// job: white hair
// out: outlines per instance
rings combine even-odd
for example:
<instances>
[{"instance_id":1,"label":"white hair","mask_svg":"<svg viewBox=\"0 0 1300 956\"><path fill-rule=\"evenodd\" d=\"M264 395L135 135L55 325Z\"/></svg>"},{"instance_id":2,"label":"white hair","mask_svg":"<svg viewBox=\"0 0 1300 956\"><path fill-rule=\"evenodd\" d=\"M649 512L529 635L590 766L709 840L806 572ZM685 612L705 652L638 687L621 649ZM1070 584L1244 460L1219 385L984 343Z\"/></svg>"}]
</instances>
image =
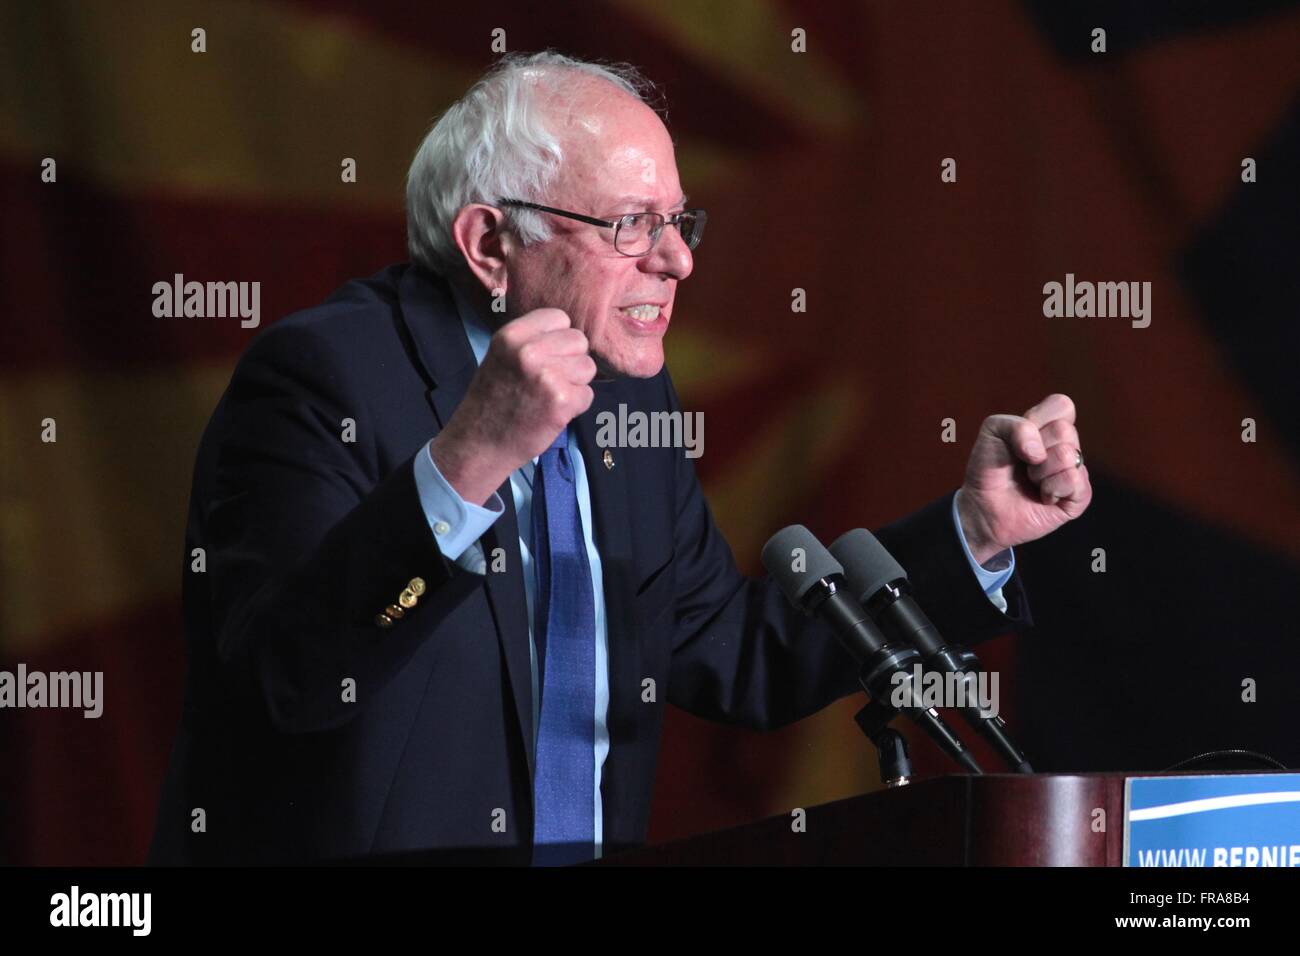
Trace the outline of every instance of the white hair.
<instances>
[{"instance_id":1,"label":"white hair","mask_svg":"<svg viewBox=\"0 0 1300 956\"><path fill-rule=\"evenodd\" d=\"M472 203L494 204L505 198L542 202L564 156L560 142L550 128L538 92L561 95L593 78L607 82L646 105L657 90L636 68L626 64L607 64L578 60L550 50L533 54L511 54L504 57L433 124L417 151L408 172L406 192L408 252L413 260L443 275L464 274L465 261L452 236L452 222L461 208ZM550 238L550 228L536 211L509 207L503 210L513 231L524 244Z\"/></svg>"}]
</instances>

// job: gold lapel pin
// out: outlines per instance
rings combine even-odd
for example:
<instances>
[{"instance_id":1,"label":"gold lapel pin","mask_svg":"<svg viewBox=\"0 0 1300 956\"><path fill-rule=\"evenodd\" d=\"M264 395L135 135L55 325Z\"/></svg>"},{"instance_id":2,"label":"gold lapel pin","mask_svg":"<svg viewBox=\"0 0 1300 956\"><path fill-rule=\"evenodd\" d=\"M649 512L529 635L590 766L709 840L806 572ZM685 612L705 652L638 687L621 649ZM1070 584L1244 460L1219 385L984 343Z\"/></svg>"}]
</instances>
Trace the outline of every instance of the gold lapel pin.
<instances>
[{"instance_id":1,"label":"gold lapel pin","mask_svg":"<svg viewBox=\"0 0 1300 956\"><path fill-rule=\"evenodd\" d=\"M603 456L603 462L608 470L612 470L614 466L614 459L610 449L605 449Z\"/></svg>"}]
</instances>

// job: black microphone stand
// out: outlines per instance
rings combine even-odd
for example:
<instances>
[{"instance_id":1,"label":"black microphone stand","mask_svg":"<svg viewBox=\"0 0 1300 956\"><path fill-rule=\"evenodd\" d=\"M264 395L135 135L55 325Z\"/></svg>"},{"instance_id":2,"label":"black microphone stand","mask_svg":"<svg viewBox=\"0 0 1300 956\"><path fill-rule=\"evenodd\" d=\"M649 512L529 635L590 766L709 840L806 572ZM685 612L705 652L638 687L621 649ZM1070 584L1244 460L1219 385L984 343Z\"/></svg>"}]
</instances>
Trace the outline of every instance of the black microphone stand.
<instances>
[{"instance_id":1,"label":"black microphone stand","mask_svg":"<svg viewBox=\"0 0 1300 956\"><path fill-rule=\"evenodd\" d=\"M888 726L898 712L892 708L873 697L853 718L864 734L877 749L880 776L883 784L888 788L902 787L910 783L912 771L906 740L899 732Z\"/></svg>"},{"instance_id":2,"label":"black microphone stand","mask_svg":"<svg viewBox=\"0 0 1300 956\"><path fill-rule=\"evenodd\" d=\"M949 756L971 774L981 774L983 769L934 708L923 706L917 699L917 690L911 680L912 667L920 664L921 654L911 646L899 647L881 642L874 624L854 598L838 599L837 577L818 580L818 586L810 589L804 599L803 607L807 613L824 617L846 649L862 664L857 679L872 701L878 701L892 713L898 712L889 701L895 688L893 681L895 675L904 675L907 715Z\"/></svg>"}]
</instances>

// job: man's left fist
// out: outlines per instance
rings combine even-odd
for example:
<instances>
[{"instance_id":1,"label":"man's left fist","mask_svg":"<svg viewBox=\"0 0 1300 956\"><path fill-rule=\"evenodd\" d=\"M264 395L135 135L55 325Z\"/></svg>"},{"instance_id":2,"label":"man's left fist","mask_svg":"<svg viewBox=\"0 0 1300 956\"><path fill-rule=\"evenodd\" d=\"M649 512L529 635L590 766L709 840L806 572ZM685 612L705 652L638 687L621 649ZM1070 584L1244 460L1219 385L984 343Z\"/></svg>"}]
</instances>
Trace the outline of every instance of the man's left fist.
<instances>
[{"instance_id":1,"label":"man's left fist","mask_svg":"<svg viewBox=\"0 0 1300 956\"><path fill-rule=\"evenodd\" d=\"M968 463L964 483L958 492L957 509L967 542L977 562L983 564L1004 549L1042 537L1084 512L1091 499L1092 491L1075 424L1075 407L1068 395L1052 394L1021 416L993 415L983 421Z\"/></svg>"}]
</instances>

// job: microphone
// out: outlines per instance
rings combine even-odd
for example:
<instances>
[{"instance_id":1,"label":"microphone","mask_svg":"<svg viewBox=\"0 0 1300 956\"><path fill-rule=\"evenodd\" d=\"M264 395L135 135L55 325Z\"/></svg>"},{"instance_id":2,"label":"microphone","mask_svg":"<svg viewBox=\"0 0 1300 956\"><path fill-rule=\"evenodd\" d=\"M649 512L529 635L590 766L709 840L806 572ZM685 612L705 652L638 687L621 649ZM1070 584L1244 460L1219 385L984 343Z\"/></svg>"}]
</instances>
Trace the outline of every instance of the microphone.
<instances>
[{"instance_id":1,"label":"microphone","mask_svg":"<svg viewBox=\"0 0 1300 956\"><path fill-rule=\"evenodd\" d=\"M933 671L955 676L961 684L957 691L966 704L956 707L968 724L984 736L1018 773L1032 773L1032 767L1009 738L1005 724L999 716L991 716L981 709L977 692L980 663L972 651L959 645L948 645L914 599L906 572L874 535L862 528L841 535L830 547L831 554L843 567L848 586L870 615L889 635L916 648Z\"/></svg>"},{"instance_id":2,"label":"microphone","mask_svg":"<svg viewBox=\"0 0 1300 956\"><path fill-rule=\"evenodd\" d=\"M807 615L825 620L833 629L841 643L859 665L859 681L872 699L881 703L903 700L900 709L923 729L946 753L972 773L982 773L980 766L934 708L923 706L915 680L915 670L920 664L920 654L911 647L891 645L846 586L843 567L806 527L794 524L774 534L761 551L763 564L788 601Z\"/></svg>"}]
</instances>

